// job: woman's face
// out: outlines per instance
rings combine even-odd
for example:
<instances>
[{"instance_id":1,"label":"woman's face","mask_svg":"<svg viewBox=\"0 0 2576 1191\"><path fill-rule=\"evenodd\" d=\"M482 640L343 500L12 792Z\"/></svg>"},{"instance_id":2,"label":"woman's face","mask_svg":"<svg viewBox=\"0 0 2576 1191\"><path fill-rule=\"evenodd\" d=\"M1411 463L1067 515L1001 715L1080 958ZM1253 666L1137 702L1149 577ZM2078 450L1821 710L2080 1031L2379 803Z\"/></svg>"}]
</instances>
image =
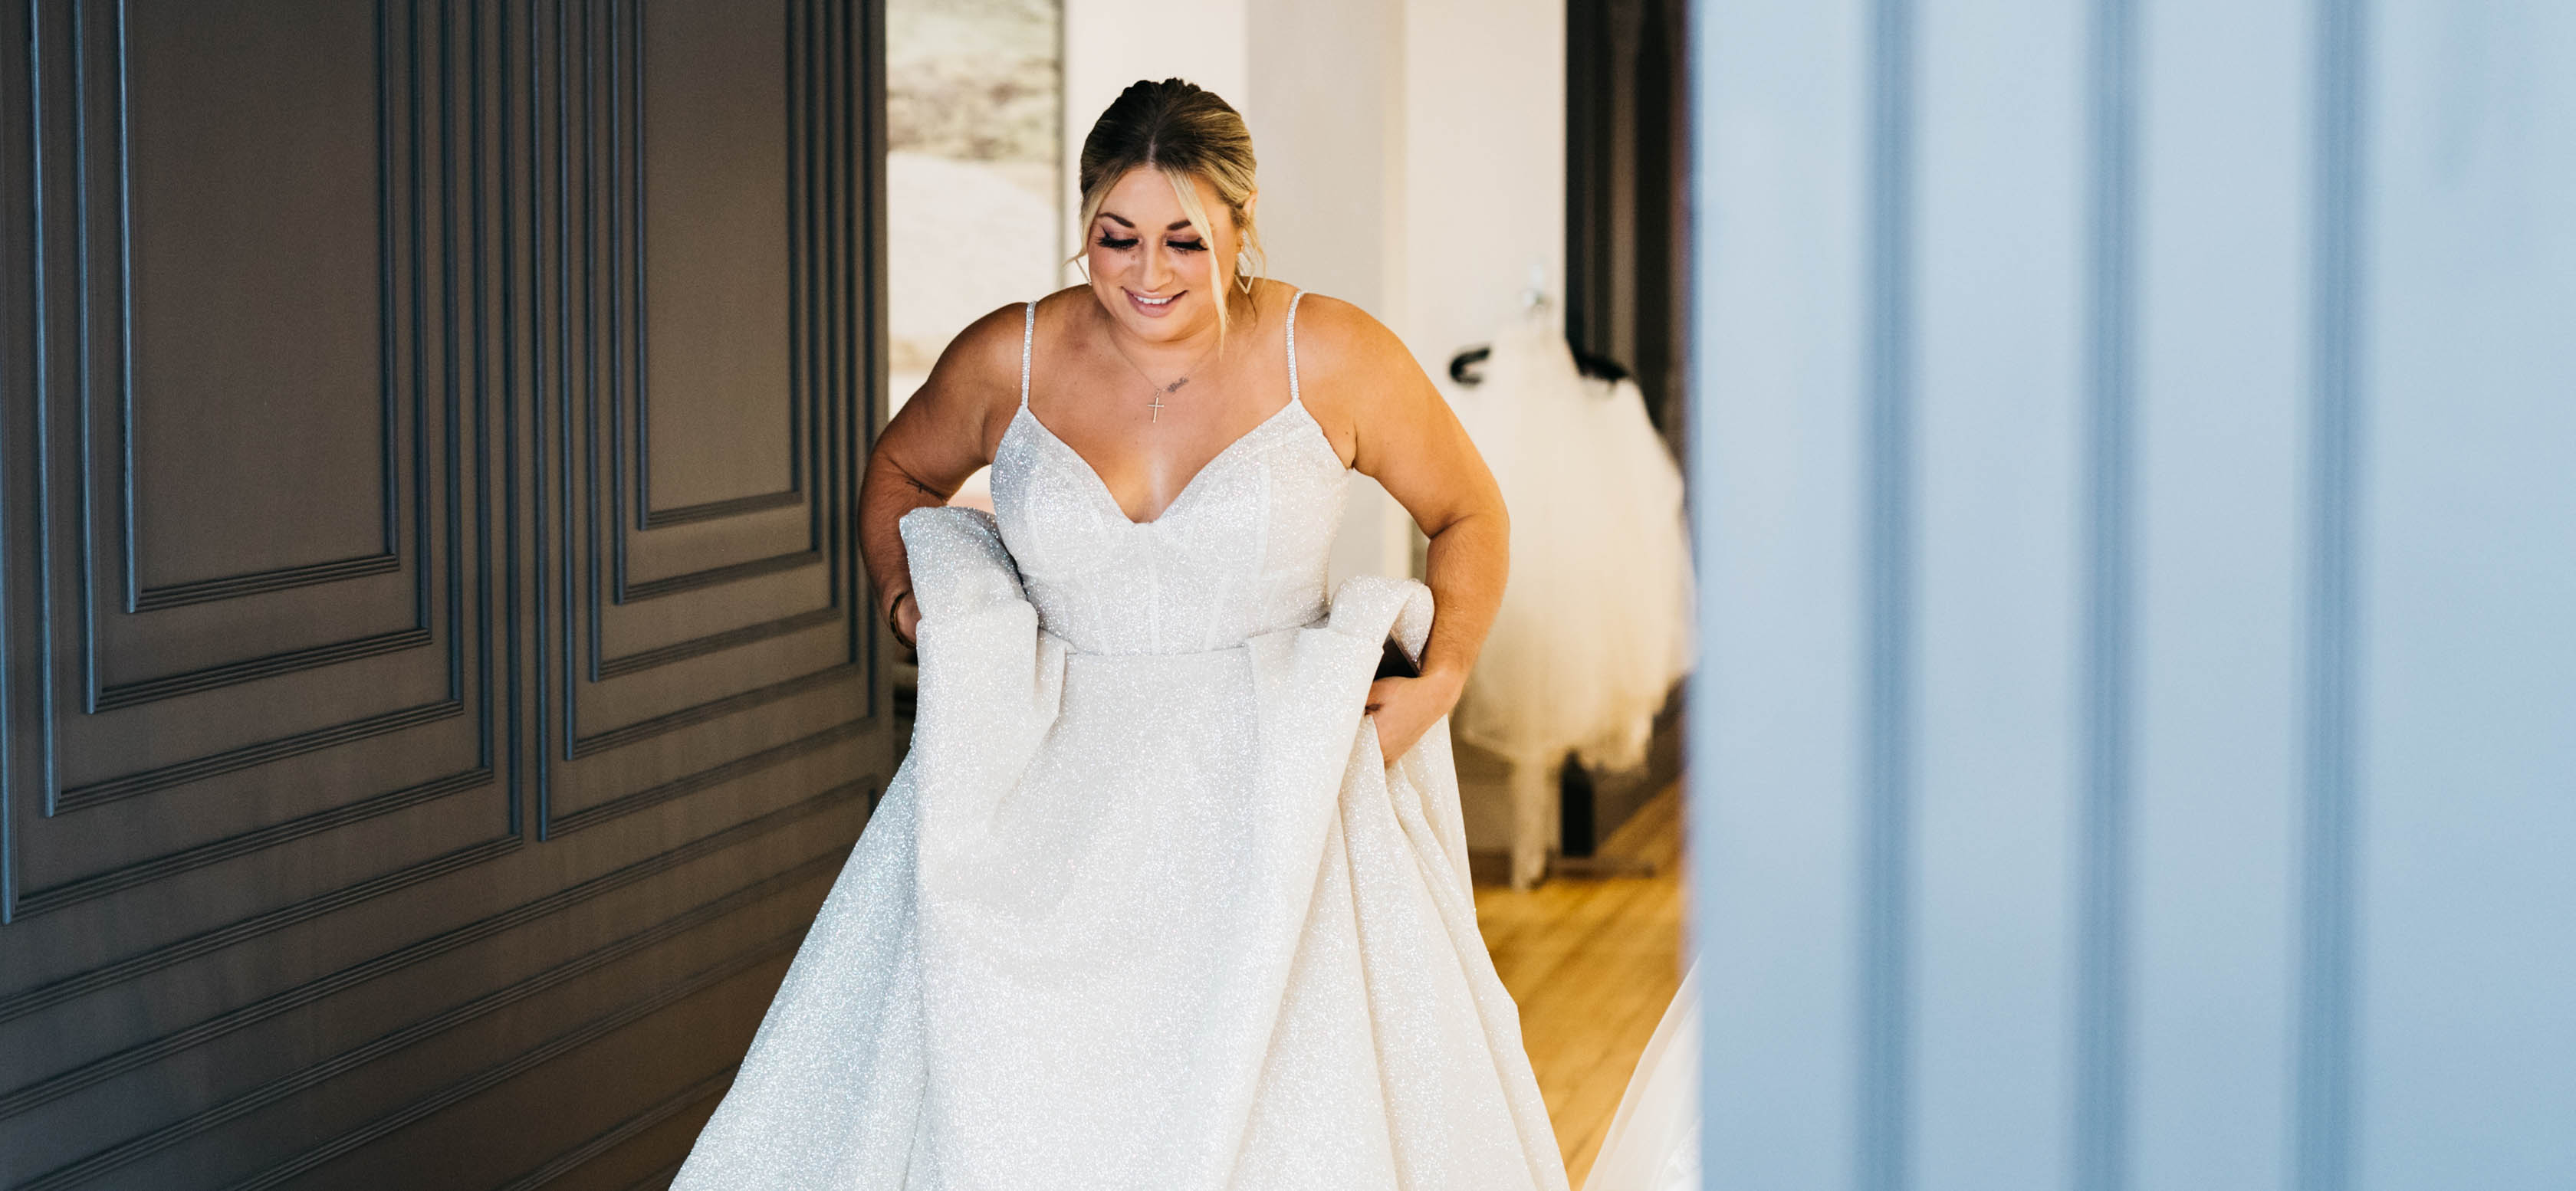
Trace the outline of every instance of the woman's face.
<instances>
[{"instance_id":1,"label":"woman's face","mask_svg":"<svg viewBox=\"0 0 2576 1191\"><path fill-rule=\"evenodd\" d=\"M1188 220L1168 178L1158 169L1137 167L1120 178L1105 197L1088 231L1087 259L1089 283L1102 307L1138 338L1160 342L1178 341L1214 325L1224 288L1215 262L1235 260L1241 241L1220 195L1205 180L1191 178L1201 207L1213 225L1217 242L1208 245Z\"/></svg>"}]
</instances>

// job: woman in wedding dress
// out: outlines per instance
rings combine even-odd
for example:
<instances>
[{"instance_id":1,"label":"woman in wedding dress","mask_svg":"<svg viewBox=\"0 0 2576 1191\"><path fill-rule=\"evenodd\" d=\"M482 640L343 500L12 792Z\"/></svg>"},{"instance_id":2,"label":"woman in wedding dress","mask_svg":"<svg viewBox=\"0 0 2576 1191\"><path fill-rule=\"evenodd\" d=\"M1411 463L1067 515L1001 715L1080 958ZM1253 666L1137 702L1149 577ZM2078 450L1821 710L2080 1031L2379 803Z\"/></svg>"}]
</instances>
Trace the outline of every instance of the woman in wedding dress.
<instances>
[{"instance_id":1,"label":"woman in wedding dress","mask_svg":"<svg viewBox=\"0 0 2576 1191\"><path fill-rule=\"evenodd\" d=\"M880 438L864 483L858 532L889 623L921 653L913 745L794 961L731 1088L675 1182L682 1189L1378 1188L1563 1191L1565 1176L1518 1028L1476 928L1446 722L1500 598L1509 529L1492 475L1404 345L1357 308L1259 277L1252 152L1240 117L1210 92L1173 79L1129 87L1088 134L1080 162L1088 283L988 315L963 332ZM1362 577L1326 594L1326 557L1352 469L1377 478L1430 535L1428 584ZM963 480L989 462L995 513L942 507ZM1419 659L1420 676L1375 678L1388 639Z\"/></svg>"}]
</instances>

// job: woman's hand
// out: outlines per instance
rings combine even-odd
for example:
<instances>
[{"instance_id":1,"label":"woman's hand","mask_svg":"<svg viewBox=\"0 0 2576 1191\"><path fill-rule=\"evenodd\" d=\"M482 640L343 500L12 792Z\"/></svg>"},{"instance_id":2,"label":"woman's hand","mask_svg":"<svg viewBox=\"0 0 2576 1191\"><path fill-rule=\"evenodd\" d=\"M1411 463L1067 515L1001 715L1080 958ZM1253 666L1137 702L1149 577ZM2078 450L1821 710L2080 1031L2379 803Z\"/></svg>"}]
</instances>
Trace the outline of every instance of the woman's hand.
<instances>
[{"instance_id":1,"label":"woman's hand","mask_svg":"<svg viewBox=\"0 0 2576 1191\"><path fill-rule=\"evenodd\" d=\"M1464 673L1434 670L1415 678L1391 677L1374 681L1369 690L1366 712L1374 718L1384 760L1390 764L1420 741L1431 725L1454 707L1464 687Z\"/></svg>"}]
</instances>

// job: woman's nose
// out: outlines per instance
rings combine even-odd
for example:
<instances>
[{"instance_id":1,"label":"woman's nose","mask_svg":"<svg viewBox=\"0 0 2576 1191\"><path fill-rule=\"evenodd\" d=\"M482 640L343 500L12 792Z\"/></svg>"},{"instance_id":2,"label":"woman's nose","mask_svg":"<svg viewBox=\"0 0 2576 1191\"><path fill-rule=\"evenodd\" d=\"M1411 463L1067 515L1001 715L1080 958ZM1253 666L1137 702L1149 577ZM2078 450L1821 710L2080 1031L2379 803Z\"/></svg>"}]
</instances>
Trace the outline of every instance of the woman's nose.
<instances>
[{"instance_id":1,"label":"woman's nose","mask_svg":"<svg viewBox=\"0 0 2576 1191\"><path fill-rule=\"evenodd\" d=\"M1147 289L1160 294L1164 289L1166 282L1175 275L1170 249L1155 243L1146 251L1144 265L1143 276Z\"/></svg>"}]
</instances>

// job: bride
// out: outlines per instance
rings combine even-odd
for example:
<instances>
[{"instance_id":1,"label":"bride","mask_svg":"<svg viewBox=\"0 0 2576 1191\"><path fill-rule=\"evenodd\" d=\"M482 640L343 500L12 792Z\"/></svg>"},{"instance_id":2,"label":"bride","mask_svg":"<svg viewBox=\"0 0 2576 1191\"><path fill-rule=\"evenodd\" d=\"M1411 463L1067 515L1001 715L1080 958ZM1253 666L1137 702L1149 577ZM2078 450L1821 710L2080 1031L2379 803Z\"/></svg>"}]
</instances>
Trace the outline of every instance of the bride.
<instances>
[{"instance_id":1,"label":"bride","mask_svg":"<svg viewBox=\"0 0 2576 1191\"><path fill-rule=\"evenodd\" d=\"M1353 306L1259 277L1252 145L1237 112L1210 92L1169 79L1132 85L1098 118L1080 155L1088 283L990 314L964 330L880 438L865 478L857 529L891 630L921 653L913 745L791 967L730 1090L676 1180L681 1189L1451 1188L1563 1190L1566 1178L1508 998L1476 932L1446 719L1496 608L1505 577L1507 524L1496 484L1445 403L1395 336ZM1326 558L1353 469L1378 479L1430 536L1428 583L1358 577L1326 598ZM943 507L963 480L989 462L995 514ZM1375 677L1390 638L1419 663L1419 677Z\"/></svg>"}]
</instances>

